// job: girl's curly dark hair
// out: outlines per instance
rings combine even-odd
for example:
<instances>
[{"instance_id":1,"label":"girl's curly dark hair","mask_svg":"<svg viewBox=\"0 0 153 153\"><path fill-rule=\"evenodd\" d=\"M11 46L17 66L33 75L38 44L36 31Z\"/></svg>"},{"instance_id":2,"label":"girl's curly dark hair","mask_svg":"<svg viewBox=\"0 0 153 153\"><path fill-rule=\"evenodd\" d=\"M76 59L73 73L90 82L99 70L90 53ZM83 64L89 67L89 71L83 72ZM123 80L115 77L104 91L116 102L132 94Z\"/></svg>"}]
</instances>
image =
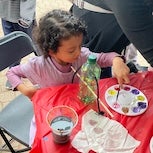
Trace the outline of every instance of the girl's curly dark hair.
<instances>
[{"instance_id":1,"label":"girl's curly dark hair","mask_svg":"<svg viewBox=\"0 0 153 153\"><path fill-rule=\"evenodd\" d=\"M70 38L72 36L76 36L81 34L86 35L86 28L84 23L80 20L75 17L70 13L66 11L62 10L53 10L40 19L38 27L34 31L34 37L36 40L40 48L40 49L45 53L43 54L47 56L50 49L54 52L56 53L58 48L60 45L61 40L65 40Z\"/></svg>"}]
</instances>

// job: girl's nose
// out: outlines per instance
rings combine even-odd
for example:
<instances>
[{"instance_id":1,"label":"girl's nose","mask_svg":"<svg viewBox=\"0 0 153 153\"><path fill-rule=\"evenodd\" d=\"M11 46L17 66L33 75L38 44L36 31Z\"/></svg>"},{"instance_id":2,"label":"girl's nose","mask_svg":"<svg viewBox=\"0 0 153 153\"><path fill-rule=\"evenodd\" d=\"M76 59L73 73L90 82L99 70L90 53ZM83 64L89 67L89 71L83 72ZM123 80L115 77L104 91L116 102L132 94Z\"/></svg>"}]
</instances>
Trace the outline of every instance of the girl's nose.
<instances>
[{"instance_id":1,"label":"girl's nose","mask_svg":"<svg viewBox=\"0 0 153 153\"><path fill-rule=\"evenodd\" d=\"M81 47L80 45L77 49L77 52L76 50L78 57L80 55L81 51Z\"/></svg>"},{"instance_id":2,"label":"girl's nose","mask_svg":"<svg viewBox=\"0 0 153 153\"><path fill-rule=\"evenodd\" d=\"M81 49L79 49L81 48L77 49L76 54L75 56L78 57L80 55Z\"/></svg>"}]
</instances>

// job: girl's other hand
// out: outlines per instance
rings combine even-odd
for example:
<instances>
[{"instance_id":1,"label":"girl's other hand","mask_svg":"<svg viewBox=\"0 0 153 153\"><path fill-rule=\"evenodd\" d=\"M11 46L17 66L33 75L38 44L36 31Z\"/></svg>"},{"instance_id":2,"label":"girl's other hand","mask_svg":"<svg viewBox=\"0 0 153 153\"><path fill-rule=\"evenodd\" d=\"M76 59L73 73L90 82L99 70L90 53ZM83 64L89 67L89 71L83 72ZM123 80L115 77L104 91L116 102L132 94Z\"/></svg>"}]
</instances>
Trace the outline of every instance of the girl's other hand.
<instances>
[{"instance_id":1,"label":"girl's other hand","mask_svg":"<svg viewBox=\"0 0 153 153\"><path fill-rule=\"evenodd\" d=\"M24 95L31 99L36 92L39 88L38 88L34 86L30 86L30 88L28 85L28 88L25 84L21 84L17 86L17 90L19 91Z\"/></svg>"}]
</instances>

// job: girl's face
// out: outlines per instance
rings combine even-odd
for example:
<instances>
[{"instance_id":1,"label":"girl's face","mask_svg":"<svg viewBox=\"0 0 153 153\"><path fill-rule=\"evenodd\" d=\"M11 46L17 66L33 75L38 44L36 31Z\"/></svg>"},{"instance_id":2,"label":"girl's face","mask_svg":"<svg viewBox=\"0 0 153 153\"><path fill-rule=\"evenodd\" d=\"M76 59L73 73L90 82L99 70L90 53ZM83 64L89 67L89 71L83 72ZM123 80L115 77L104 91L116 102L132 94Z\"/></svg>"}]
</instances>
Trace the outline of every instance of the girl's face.
<instances>
[{"instance_id":1,"label":"girl's face","mask_svg":"<svg viewBox=\"0 0 153 153\"><path fill-rule=\"evenodd\" d=\"M72 63L79 57L81 49L81 47L83 39L83 35L81 34L77 36L72 36L71 38L66 40L62 40L59 47L58 48L57 52L55 53L51 51L49 53L50 56L56 60L59 64L63 65L67 65L68 63Z\"/></svg>"}]
</instances>

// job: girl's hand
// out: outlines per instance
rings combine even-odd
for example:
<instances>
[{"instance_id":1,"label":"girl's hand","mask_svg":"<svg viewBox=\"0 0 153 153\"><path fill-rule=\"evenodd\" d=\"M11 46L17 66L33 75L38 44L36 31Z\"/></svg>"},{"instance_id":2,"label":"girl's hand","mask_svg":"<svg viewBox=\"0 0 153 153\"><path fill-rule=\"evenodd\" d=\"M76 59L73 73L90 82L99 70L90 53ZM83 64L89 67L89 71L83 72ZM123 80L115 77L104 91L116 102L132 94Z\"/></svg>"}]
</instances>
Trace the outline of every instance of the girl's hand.
<instances>
[{"instance_id":1,"label":"girl's hand","mask_svg":"<svg viewBox=\"0 0 153 153\"><path fill-rule=\"evenodd\" d=\"M113 60L113 67L112 65L113 74L117 79L120 86L122 87L122 84L126 84L130 82L129 77L128 78L130 71L130 70L126 64L125 64L123 59L120 57L115 57Z\"/></svg>"},{"instance_id":2,"label":"girl's hand","mask_svg":"<svg viewBox=\"0 0 153 153\"><path fill-rule=\"evenodd\" d=\"M37 88L33 86L28 87L30 86L27 87L25 84L21 84L16 87L18 91L19 91L24 95L31 99L38 89L39 88Z\"/></svg>"}]
</instances>

